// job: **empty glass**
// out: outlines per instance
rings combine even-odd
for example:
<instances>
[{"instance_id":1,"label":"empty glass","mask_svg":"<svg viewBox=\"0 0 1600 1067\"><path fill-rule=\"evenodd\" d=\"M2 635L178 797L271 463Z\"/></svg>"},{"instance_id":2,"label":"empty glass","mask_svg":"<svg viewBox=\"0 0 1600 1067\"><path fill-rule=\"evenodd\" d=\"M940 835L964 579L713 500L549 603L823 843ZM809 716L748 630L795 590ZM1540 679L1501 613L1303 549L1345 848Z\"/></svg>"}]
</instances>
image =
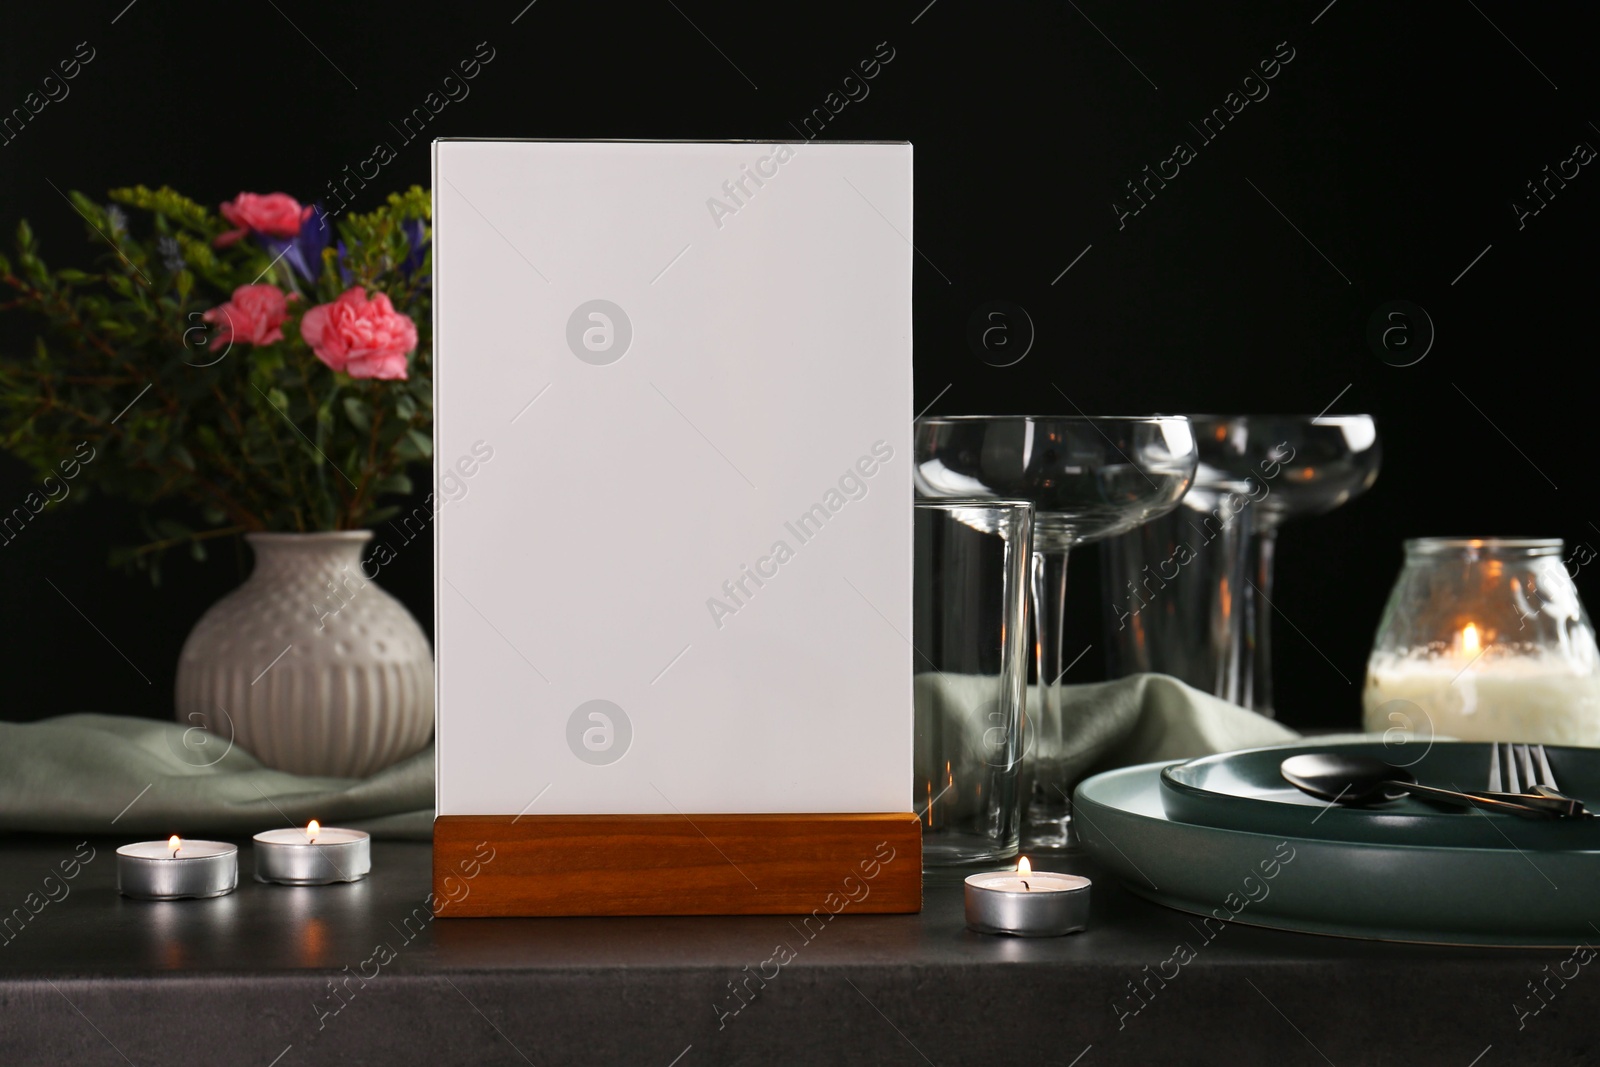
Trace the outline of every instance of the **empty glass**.
<instances>
[{"instance_id":1,"label":"empty glass","mask_svg":"<svg viewBox=\"0 0 1600 1067\"><path fill-rule=\"evenodd\" d=\"M1263 714L1273 716L1271 625L1275 550L1278 531L1286 520L1330 512L1371 488L1377 479L1382 454L1375 421L1371 415L1333 416L1249 416L1249 435L1282 457L1283 473L1270 482L1270 492L1252 507L1252 595L1247 601L1247 630L1251 637L1249 686L1243 704Z\"/></svg>"},{"instance_id":2,"label":"empty glass","mask_svg":"<svg viewBox=\"0 0 1600 1067\"><path fill-rule=\"evenodd\" d=\"M1072 547L1122 533L1172 509L1190 485L1198 457L1188 418L1181 416L1119 417L1067 416L934 416L917 419L915 483L919 496L946 500L1025 499L1034 503L1034 543L1030 571L1039 691L1038 713L1026 723L1024 843L1031 848L1069 846L1073 752L1081 747L1073 724L1064 722L1057 688L1064 669L1061 645L1067 558Z\"/></svg>"},{"instance_id":3,"label":"empty glass","mask_svg":"<svg viewBox=\"0 0 1600 1067\"><path fill-rule=\"evenodd\" d=\"M1251 560L1250 486L1209 479L1204 464L1194 486L1174 510L1137 529L1103 542L1102 575L1108 667L1111 678L1150 671L1169 675L1230 702L1244 704L1251 685L1246 603L1253 594L1246 582Z\"/></svg>"},{"instance_id":4,"label":"empty glass","mask_svg":"<svg viewBox=\"0 0 1600 1067\"><path fill-rule=\"evenodd\" d=\"M1026 568L1032 537L1032 507L1027 501L997 501L978 504L919 502L915 508L914 620L913 624L915 716L914 799L922 819L924 867L993 865L1013 860L1018 853L1020 808L1018 782L1027 669Z\"/></svg>"},{"instance_id":5,"label":"empty glass","mask_svg":"<svg viewBox=\"0 0 1600 1067\"><path fill-rule=\"evenodd\" d=\"M1144 527L1107 543L1102 585L1108 604L1106 625L1113 677L1146 670L1167 673L1224 699L1272 716L1271 635L1274 554L1278 528L1290 518L1330 511L1365 491L1376 480L1381 453L1372 416L1191 415L1200 455L1195 484L1178 509Z\"/></svg>"}]
</instances>

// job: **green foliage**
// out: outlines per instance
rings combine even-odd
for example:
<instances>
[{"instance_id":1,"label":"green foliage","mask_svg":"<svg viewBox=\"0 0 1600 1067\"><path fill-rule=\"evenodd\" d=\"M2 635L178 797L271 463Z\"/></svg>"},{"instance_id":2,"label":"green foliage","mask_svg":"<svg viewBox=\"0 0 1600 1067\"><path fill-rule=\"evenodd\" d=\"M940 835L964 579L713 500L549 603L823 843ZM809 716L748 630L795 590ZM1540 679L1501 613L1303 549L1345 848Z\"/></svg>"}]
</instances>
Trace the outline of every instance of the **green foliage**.
<instances>
[{"instance_id":1,"label":"green foliage","mask_svg":"<svg viewBox=\"0 0 1600 1067\"><path fill-rule=\"evenodd\" d=\"M228 228L223 220L199 204L165 186L153 191L142 184L133 188L113 189L108 194L113 202L153 214L157 217L157 228L164 233L169 231L161 226L181 226L208 239L213 238Z\"/></svg>"},{"instance_id":2,"label":"green foliage","mask_svg":"<svg viewBox=\"0 0 1600 1067\"><path fill-rule=\"evenodd\" d=\"M0 353L0 447L25 461L44 479L85 441L96 457L83 465L69 500L82 500L91 486L144 506L183 500L204 521L199 529L166 518L147 522L151 544L118 552L115 562L147 567L165 548L183 546L203 559L206 539L242 531L308 531L358 528L382 518L381 496L411 491L409 468L431 457L431 266L428 192L414 186L369 214L347 216L336 224L344 259L330 241L314 278L306 279L252 236L218 249L213 240L231 227L216 213L168 188L113 189L107 206L75 192L69 195L98 251L94 270L48 269L27 222L19 223L14 257L0 257L0 312L25 317L34 340L28 351ZM299 334L304 312L356 285L388 294L396 310L413 318L420 338L405 380L354 379L323 364ZM259 346L238 342L220 351L203 313L228 301L236 287L274 283L291 296L282 341Z\"/></svg>"}]
</instances>

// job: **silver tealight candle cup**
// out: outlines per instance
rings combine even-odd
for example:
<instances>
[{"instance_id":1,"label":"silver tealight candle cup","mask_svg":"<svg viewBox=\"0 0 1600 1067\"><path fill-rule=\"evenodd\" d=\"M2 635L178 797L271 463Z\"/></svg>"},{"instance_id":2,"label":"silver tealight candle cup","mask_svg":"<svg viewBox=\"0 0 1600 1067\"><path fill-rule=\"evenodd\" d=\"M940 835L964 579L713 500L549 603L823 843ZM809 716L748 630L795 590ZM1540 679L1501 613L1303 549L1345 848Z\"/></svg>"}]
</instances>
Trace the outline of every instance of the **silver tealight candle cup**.
<instances>
[{"instance_id":1,"label":"silver tealight candle cup","mask_svg":"<svg viewBox=\"0 0 1600 1067\"><path fill-rule=\"evenodd\" d=\"M237 847L225 842L181 839L174 835L167 842L155 841L134 843L117 848L117 885L119 893L132 898L154 900L219 897L236 889L238 877Z\"/></svg>"},{"instance_id":2,"label":"silver tealight candle cup","mask_svg":"<svg viewBox=\"0 0 1600 1067\"><path fill-rule=\"evenodd\" d=\"M370 837L366 832L320 826L314 819L305 829L288 828L267 831L253 835L256 881L292 885L318 885L358 881L369 873L371 868Z\"/></svg>"},{"instance_id":3,"label":"silver tealight candle cup","mask_svg":"<svg viewBox=\"0 0 1600 1067\"><path fill-rule=\"evenodd\" d=\"M1016 871L991 872L972 875L965 879L964 890L966 925L981 933L1031 937L1058 936L1085 929L1088 924L1091 880L1077 875L1032 871L1025 856Z\"/></svg>"}]
</instances>

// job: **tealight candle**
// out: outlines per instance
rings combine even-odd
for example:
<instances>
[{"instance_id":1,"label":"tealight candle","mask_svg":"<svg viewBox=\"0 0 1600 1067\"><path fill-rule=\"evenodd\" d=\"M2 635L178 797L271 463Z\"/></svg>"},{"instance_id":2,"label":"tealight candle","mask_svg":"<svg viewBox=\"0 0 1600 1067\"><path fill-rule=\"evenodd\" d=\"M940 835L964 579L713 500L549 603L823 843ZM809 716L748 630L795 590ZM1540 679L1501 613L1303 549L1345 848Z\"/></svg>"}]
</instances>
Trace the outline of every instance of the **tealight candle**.
<instances>
[{"instance_id":1,"label":"tealight candle","mask_svg":"<svg viewBox=\"0 0 1600 1067\"><path fill-rule=\"evenodd\" d=\"M370 837L366 832L337 828L322 827L313 819L303 830L290 828L265 831L254 836L255 876L257 881L295 885L316 885L358 881L371 871Z\"/></svg>"},{"instance_id":2,"label":"tealight candle","mask_svg":"<svg viewBox=\"0 0 1600 1067\"><path fill-rule=\"evenodd\" d=\"M1034 937L1058 936L1085 929L1088 921L1091 880L1082 876L1033 871L1027 857L1022 857L1015 872L991 872L972 875L966 878L964 888L966 922L968 927L982 933Z\"/></svg>"},{"instance_id":3,"label":"tealight candle","mask_svg":"<svg viewBox=\"0 0 1600 1067\"><path fill-rule=\"evenodd\" d=\"M237 886L237 847L224 842L184 840L175 835L165 842L155 841L134 843L117 848L117 884L119 893L132 898L158 900L217 897L232 892Z\"/></svg>"}]
</instances>

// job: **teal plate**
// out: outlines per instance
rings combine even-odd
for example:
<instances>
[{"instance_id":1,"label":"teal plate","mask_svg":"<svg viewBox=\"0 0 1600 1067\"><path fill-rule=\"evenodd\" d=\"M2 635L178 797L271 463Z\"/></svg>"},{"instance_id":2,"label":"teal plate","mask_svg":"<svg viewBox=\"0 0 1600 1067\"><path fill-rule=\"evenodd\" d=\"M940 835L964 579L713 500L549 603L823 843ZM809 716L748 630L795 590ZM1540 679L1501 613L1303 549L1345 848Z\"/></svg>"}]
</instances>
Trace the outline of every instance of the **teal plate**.
<instances>
[{"instance_id":1,"label":"teal plate","mask_svg":"<svg viewBox=\"0 0 1600 1067\"><path fill-rule=\"evenodd\" d=\"M1319 840L1301 836L1254 833L1175 821L1163 810L1159 782L1164 763L1110 770L1082 782L1075 793L1075 824L1087 850L1131 891L1163 905L1212 919L1198 924L1206 932L1223 920L1289 931L1380 940L1488 946L1571 947L1599 939L1600 851L1453 847Z\"/></svg>"},{"instance_id":2,"label":"teal plate","mask_svg":"<svg viewBox=\"0 0 1600 1067\"><path fill-rule=\"evenodd\" d=\"M1491 746L1485 743L1445 741L1401 744L1376 742L1313 743L1245 750L1204 757L1166 768L1161 774L1160 795L1166 814L1175 820L1229 829L1338 841L1537 850L1600 849L1600 819L1531 820L1477 809L1444 807L1409 797L1369 807L1332 806L1293 787L1282 779L1279 768L1283 760L1300 753L1321 752L1367 755L1408 769L1421 784L1459 790L1486 789ZM1564 791L1600 809L1600 749L1548 746L1546 751L1553 772Z\"/></svg>"}]
</instances>

